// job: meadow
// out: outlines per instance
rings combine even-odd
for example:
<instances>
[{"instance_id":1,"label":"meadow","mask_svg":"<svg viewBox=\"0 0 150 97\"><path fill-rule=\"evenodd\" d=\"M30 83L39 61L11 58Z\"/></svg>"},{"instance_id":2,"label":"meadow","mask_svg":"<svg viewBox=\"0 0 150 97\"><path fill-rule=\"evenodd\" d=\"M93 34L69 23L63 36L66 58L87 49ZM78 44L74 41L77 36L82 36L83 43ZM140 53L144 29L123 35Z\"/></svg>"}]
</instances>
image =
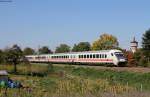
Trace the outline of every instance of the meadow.
<instances>
[{"instance_id":1,"label":"meadow","mask_svg":"<svg viewBox=\"0 0 150 97\"><path fill-rule=\"evenodd\" d=\"M123 71L104 70L100 70L88 68L78 67L66 65L66 66L51 65L39 64L21 64L17 66L18 72L17 74L13 74L13 66L11 65L0 65L0 69L4 69L8 71L9 73L9 77L14 80L16 80L22 83L23 87L24 88L18 89L0 88L0 97L53 97L135 97L150 97L150 73L138 73Z\"/></svg>"}]
</instances>

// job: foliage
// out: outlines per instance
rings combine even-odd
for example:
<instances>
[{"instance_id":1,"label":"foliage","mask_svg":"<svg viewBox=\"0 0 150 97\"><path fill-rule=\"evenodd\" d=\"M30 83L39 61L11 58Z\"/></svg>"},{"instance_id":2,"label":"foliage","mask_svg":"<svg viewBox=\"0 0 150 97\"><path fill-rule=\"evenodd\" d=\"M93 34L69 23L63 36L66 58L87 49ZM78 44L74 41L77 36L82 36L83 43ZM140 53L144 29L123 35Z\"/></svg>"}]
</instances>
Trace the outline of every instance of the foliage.
<instances>
[{"instance_id":1,"label":"foliage","mask_svg":"<svg viewBox=\"0 0 150 97\"><path fill-rule=\"evenodd\" d=\"M137 62L139 62L134 58L134 54L130 51L123 51L124 54L127 59L127 66L130 67L137 66Z\"/></svg>"},{"instance_id":2,"label":"foliage","mask_svg":"<svg viewBox=\"0 0 150 97\"><path fill-rule=\"evenodd\" d=\"M91 49L91 47L89 42L80 42L80 43L76 45L75 43L74 46L72 50L73 52L86 51L92 50Z\"/></svg>"},{"instance_id":3,"label":"foliage","mask_svg":"<svg viewBox=\"0 0 150 97\"><path fill-rule=\"evenodd\" d=\"M35 53L34 49L30 48L31 47L27 47L23 50L23 54L26 55L33 55Z\"/></svg>"},{"instance_id":4,"label":"foliage","mask_svg":"<svg viewBox=\"0 0 150 97\"><path fill-rule=\"evenodd\" d=\"M143 36L142 41L142 45L144 54L148 62L149 60L150 62L150 29L148 30L147 30Z\"/></svg>"},{"instance_id":5,"label":"foliage","mask_svg":"<svg viewBox=\"0 0 150 97\"><path fill-rule=\"evenodd\" d=\"M69 52L70 51L70 47L66 44L60 44L60 46L56 47L55 53L60 53Z\"/></svg>"},{"instance_id":6,"label":"foliage","mask_svg":"<svg viewBox=\"0 0 150 97\"><path fill-rule=\"evenodd\" d=\"M10 89L4 90L6 89L1 89L0 94L1 94L0 97L12 97L12 95L16 97L104 97L103 94L105 93L109 93L113 96L107 96L109 97L113 97L124 93L129 91L130 90L134 91L134 88L124 85L117 84L111 85L107 80L95 79L97 80L85 79L79 77L69 76L63 79L56 79L52 77L51 78L47 77L41 77L43 78L37 77L28 77L18 76L12 75L12 78L20 80L24 85L25 88L23 89Z\"/></svg>"},{"instance_id":7,"label":"foliage","mask_svg":"<svg viewBox=\"0 0 150 97\"><path fill-rule=\"evenodd\" d=\"M72 74L75 75L80 76L85 78L98 79L98 78L103 79L108 79L106 80L111 81L109 82L113 84L117 83L126 84L139 88L142 83L143 89L145 89L150 90L149 83L150 85L150 73L148 73L142 74L138 73L124 72L126 71L119 72L108 70L98 70L87 68L75 68L74 70L73 68Z\"/></svg>"},{"instance_id":8,"label":"foliage","mask_svg":"<svg viewBox=\"0 0 150 97\"><path fill-rule=\"evenodd\" d=\"M99 39L93 42L92 46L92 50L104 50L118 48L118 43L119 45L117 38L115 36L107 34L102 34Z\"/></svg>"},{"instance_id":9,"label":"foliage","mask_svg":"<svg viewBox=\"0 0 150 97\"><path fill-rule=\"evenodd\" d=\"M29 64L25 64L21 63L18 65L17 66L17 74L24 75L40 76L46 76L49 70L53 70L49 68L48 67L46 64L35 64L37 65L33 64L31 64L30 63L30 67L28 66ZM6 70L10 73L13 73L14 72L13 67L13 65L0 65L0 70Z\"/></svg>"},{"instance_id":10,"label":"foliage","mask_svg":"<svg viewBox=\"0 0 150 97\"><path fill-rule=\"evenodd\" d=\"M0 63L3 63L4 61L4 53L1 49L0 51Z\"/></svg>"},{"instance_id":11,"label":"foliage","mask_svg":"<svg viewBox=\"0 0 150 97\"><path fill-rule=\"evenodd\" d=\"M16 73L17 72L17 68L16 65L20 63L22 58L23 58L23 56L21 48L17 45L13 45L11 48L5 49L5 59L7 63L12 63L14 66L14 72Z\"/></svg>"},{"instance_id":12,"label":"foliage","mask_svg":"<svg viewBox=\"0 0 150 97\"><path fill-rule=\"evenodd\" d=\"M24 88L18 89L7 89L5 92L5 89L1 89L0 93L0 97L12 97L12 95L15 95L15 97L134 97L132 96L138 97L142 92L143 97L149 97L149 92L147 95L144 90L149 91L150 89L149 85L150 83L150 73L141 74L139 73L123 72L119 72L108 70L100 70L87 68L83 68L70 66L61 67L63 66L54 66L53 68L56 75L58 71L63 71L65 72L65 76L61 77L62 76L56 76L52 75L53 73L49 75L45 76L38 76L18 75L9 75L11 79L20 81L21 82ZM32 64L31 69L42 73L41 68L47 68L47 65L41 64ZM24 65L18 65L18 71L20 68L20 72L25 71L27 71L23 69L29 69L24 67L26 66Z\"/></svg>"},{"instance_id":13,"label":"foliage","mask_svg":"<svg viewBox=\"0 0 150 97\"><path fill-rule=\"evenodd\" d=\"M148 66L147 61L145 57L142 49L138 49L134 54L133 57L137 63L138 67L139 66L147 67Z\"/></svg>"},{"instance_id":14,"label":"foliage","mask_svg":"<svg viewBox=\"0 0 150 97\"><path fill-rule=\"evenodd\" d=\"M39 48L38 52L40 53L38 54L49 54L53 52L46 46L41 47L43 48Z\"/></svg>"}]
</instances>

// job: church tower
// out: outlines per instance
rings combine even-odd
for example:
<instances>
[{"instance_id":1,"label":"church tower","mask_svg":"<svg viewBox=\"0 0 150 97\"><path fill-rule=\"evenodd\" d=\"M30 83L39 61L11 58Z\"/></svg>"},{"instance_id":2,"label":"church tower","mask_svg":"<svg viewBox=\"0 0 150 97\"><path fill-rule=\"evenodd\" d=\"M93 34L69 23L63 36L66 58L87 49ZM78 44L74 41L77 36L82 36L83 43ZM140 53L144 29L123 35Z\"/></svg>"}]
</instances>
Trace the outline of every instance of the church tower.
<instances>
[{"instance_id":1,"label":"church tower","mask_svg":"<svg viewBox=\"0 0 150 97\"><path fill-rule=\"evenodd\" d=\"M135 39L135 36L132 41L129 43L131 43L130 48L133 53L135 53L137 51L138 43Z\"/></svg>"}]
</instances>

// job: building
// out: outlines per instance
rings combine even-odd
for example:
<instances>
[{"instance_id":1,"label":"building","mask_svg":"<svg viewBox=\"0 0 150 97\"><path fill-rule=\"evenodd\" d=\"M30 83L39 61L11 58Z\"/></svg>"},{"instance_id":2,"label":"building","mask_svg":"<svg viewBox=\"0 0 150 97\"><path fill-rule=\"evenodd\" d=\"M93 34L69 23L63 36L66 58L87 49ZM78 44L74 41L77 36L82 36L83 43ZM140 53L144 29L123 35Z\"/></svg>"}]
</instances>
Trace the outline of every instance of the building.
<instances>
[{"instance_id":1,"label":"building","mask_svg":"<svg viewBox=\"0 0 150 97\"><path fill-rule=\"evenodd\" d=\"M136 52L138 47L138 43L135 39L135 36L132 41L129 43L131 43L130 48L133 53L135 53Z\"/></svg>"}]
</instances>

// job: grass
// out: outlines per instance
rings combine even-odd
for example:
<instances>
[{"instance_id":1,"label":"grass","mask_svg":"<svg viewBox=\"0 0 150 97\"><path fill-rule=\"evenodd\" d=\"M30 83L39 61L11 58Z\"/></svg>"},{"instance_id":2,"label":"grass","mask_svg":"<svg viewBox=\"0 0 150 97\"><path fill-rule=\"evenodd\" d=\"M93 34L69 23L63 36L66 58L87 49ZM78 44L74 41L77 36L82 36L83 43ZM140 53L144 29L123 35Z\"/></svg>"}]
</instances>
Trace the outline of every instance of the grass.
<instances>
[{"instance_id":1,"label":"grass","mask_svg":"<svg viewBox=\"0 0 150 97\"><path fill-rule=\"evenodd\" d=\"M150 73L146 73L140 74L141 73L123 72L117 72L110 70L98 70L89 68L85 68L70 66L61 67L61 66L49 66L42 64L41 65L33 64L31 66L27 66L24 64L16 66L18 67L18 74L16 75L12 74L8 75L14 80L17 80L21 82L25 88L23 89L8 89L6 92L5 89L0 89L0 97L12 97L12 95L16 96L17 97L134 97L132 96L139 97L149 97L150 93L149 94L150 88ZM8 65L4 66L0 65L0 69L5 69L9 71L11 73L12 69L13 71L13 66ZM31 75L29 74L32 73Z\"/></svg>"},{"instance_id":2,"label":"grass","mask_svg":"<svg viewBox=\"0 0 150 97\"><path fill-rule=\"evenodd\" d=\"M115 83L118 83L126 85L127 84L134 87L139 88L142 86L142 89L149 90L150 90L150 73L143 73L145 74L137 73L128 72L124 71L118 72L110 70L97 70L88 68L84 69L86 68L75 68L77 69L73 69L72 72L73 75L80 76L86 78L97 79L97 78L110 80L108 81L113 84Z\"/></svg>"}]
</instances>

